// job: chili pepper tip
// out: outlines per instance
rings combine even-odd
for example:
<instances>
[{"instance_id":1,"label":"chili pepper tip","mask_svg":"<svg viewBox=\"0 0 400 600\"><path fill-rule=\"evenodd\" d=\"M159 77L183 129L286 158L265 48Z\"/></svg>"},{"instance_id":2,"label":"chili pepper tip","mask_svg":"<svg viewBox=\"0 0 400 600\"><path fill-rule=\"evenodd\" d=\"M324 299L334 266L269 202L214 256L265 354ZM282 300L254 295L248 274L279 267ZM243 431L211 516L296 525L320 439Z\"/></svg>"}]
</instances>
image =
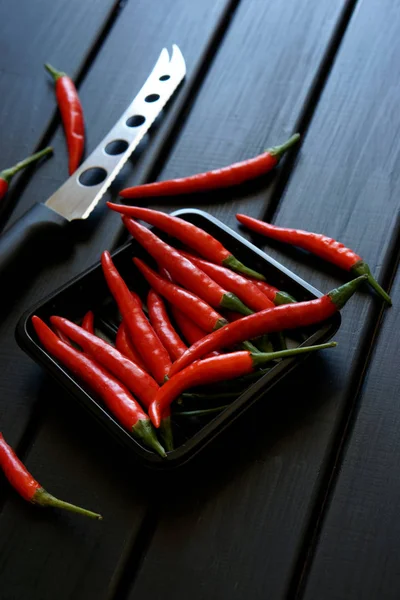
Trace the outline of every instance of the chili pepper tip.
<instances>
[{"instance_id":1,"label":"chili pepper tip","mask_svg":"<svg viewBox=\"0 0 400 600\"><path fill-rule=\"evenodd\" d=\"M352 272L358 275L367 275L368 282L375 291L391 306L392 305L392 301L390 297L383 289L372 275L368 264L363 261L360 261L353 265L351 269Z\"/></svg>"}]
</instances>

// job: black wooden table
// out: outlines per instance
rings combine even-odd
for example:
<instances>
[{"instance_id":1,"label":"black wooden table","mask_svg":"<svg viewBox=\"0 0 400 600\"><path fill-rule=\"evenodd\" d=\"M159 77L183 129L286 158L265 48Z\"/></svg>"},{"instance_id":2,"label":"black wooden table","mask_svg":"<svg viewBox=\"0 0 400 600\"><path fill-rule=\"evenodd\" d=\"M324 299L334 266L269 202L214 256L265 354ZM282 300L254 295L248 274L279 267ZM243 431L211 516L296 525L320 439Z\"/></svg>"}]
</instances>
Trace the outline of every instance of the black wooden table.
<instances>
[{"instance_id":1,"label":"black wooden table","mask_svg":"<svg viewBox=\"0 0 400 600\"><path fill-rule=\"evenodd\" d=\"M52 89L42 65L47 60L76 79L87 120L87 154L97 145L142 85L162 48L177 42L186 58L188 73L184 85L118 178L108 197L118 198L118 189L134 183L187 175L250 157L300 131L303 143L271 175L237 190L208 196L201 206L236 230L235 213L239 211L280 224L324 232L355 248L366 259L384 288L391 289L394 307L385 311L380 300L366 291L353 298L344 312L336 350L311 358L182 471L161 477L132 466L119 446L15 344L13 331L22 311L95 262L103 249L115 249L122 239L119 217L107 211L103 201L84 225L74 227L74 247L52 250L36 276L22 270L18 297L1 287L2 319L0 330L0 428L30 469L52 493L103 512L104 522L93 522L58 511L42 511L23 502L1 477L0 500L0 596L1 600L108 599L264 599L303 598L307 600L399 599L400 593L400 491L399 326L400 280L396 276L399 250L400 88L400 4L395 0L289 0L278 2L255 0L130 0L0 1L0 161L3 168L51 142L56 156L19 176L0 208L1 227L10 225L35 202L47 199L68 176L65 143ZM320 290L328 290L347 280L344 273L303 253L256 238L252 240ZM170 211L178 207L166 202L150 206ZM200 206L197 199L185 206Z\"/></svg>"}]
</instances>

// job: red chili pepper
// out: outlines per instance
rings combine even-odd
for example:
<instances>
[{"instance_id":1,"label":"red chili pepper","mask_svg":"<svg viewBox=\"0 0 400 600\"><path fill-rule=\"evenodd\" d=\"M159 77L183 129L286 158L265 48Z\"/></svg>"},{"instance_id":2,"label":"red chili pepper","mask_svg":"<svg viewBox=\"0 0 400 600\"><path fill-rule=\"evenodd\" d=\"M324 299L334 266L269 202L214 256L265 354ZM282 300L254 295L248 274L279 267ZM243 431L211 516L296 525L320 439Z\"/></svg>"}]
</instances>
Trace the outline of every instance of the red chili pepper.
<instances>
[{"instance_id":1,"label":"red chili pepper","mask_svg":"<svg viewBox=\"0 0 400 600\"><path fill-rule=\"evenodd\" d=\"M296 302L296 299L286 292L280 290L264 281L259 281L251 278L248 280L251 280L276 306Z\"/></svg>"},{"instance_id":2,"label":"red chili pepper","mask_svg":"<svg viewBox=\"0 0 400 600\"><path fill-rule=\"evenodd\" d=\"M224 309L233 310L245 315L253 313L239 298L219 285L203 271L197 267L194 263L183 256L174 248L167 244L148 229L128 217L123 216L122 220L130 233L147 251L160 265L167 269L175 281L181 284L187 289L197 295L211 306Z\"/></svg>"},{"instance_id":3,"label":"red chili pepper","mask_svg":"<svg viewBox=\"0 0 400 600\"><path fill-rule=\"evenodd\" d=\"M84 122L83 111L76 87L72 80L66 73L58 71L49 64L45 64L45 68L52 76L54 80L57 102L60 110L67 142L69 157L69 174L72 175L79 166L82 156L84 148Z\"/></svg>"},{"instance_id":4,"label":"red chili pepper","mask_svg":"<svg viewBox=\"0 0 400 600\"><path fill-rule=\"evenodd\" d=\"M105 251L102 255L101 261L104 274L109 288L118 305L121 314L135 347L142 358L146 366L159 384L163 383L168 373L171 363L169 356L147 319L142 309L140 299L133 293L128 288L115 267L109 252Z\"/></svg>"},{"instance_id":5,"label":"red chili pepper","mask_svg":"<svg viewBox=\"0 0 400 600\"><path fill-rule=\"evenodd\" d=\"M322 258L355 275L359 276L365 274L368 278L368 282L383 299L391 305L392 303L390 296L386 293L372 275L368 264L358 255L352 250L346 247L341 243L322 234L318 234L298 229L294 229L278 227L241 214L237 214L236 218L247 227L256 232L276 240L288 243L308 251Z\"/></svg>"},{"instance_id":6,"label":"red chili pepper","mask_svg":"<svg viewBox=\"0 0 400 600\"><path fill-rule=\"evenodd\" d=\"M100 338L72 322L62 317L56 316L51 316L50 323L80 346L84 352L105 368L123 384L135 395L136 395L145 408L148 408L157 392L159 387L155 380L145 371L140 367L122 354L115 348Z\"/></svg>"},{"instance_id":7,"label":"red chili pepper","mask_svg":"<svg viewBox=\"0 0 400 600\"><path fill-rule=\"evenodd\" d=\"M221 317L215 310L197 296L173 283L162 278L149 267L141 260L135 257L133 260L135 264L144 276L152 288L158 293L179 309L191 319L195 321L203 330L209 332L219 328L226 324L226 320Z\"/></svg>"},{"instance_id":8,"label":"red chili pepper","mask_svg":"<svg viewBox=\"0 0 400 600\"><path fill-rule=\"evenodd\" d=\"M189 348L171 367L169 377L171 377L194 361L214 350L234 345L248 339L252 339L264 334L308 326L325 320L342 308L367 276L360 276L323 296L318 299L279 306L259 312L229 324L207 336Z\"/></svg>"},{"instance_id":9,"label":"red chili pepper","mask_svg":"<svg viewBox=\"0 0 400 600\"><path fill-rule=\"evenodd\" d=\"M171 305L171 311L174 318L180 330L187 342L191 345L206 336L208 334L200 328L190 319L183 313L178 309L175 306ZM219 352L212 352L209 356L219 355Z\"/></svg>"},{"instance_id":10,"label":"red chili pepper","mask_svg":"<svg viewBox=\"0 0 400 600\"><path fill-rule=\"evenodd\" d=\"M94 335L94 314L93 312L89 310L84 316L83 320L82 321L82 328L86 331Z\"/></svg>"},{"instance_id":11,"label":"red chili pepper","mask_svg":"<svg viewBox=\"0 0 400 600\"><path fill-rule=\"evenodd\" d=\"M140 356L135 349L127 331L124 321L119 326L117 333L115 341L115 346L119 351L133 362L137 364L146 371L146 368Z\"/></svg>"},{"instance_id":12,"label":"red chili pepper","mask_svg":"<svg viewBox=\"0 0 400 600\"><path fill-rule=\"evenodd\" d=\"M34 504L42 506L49 506L64 509L68 511L84 515L94 519L103 520L101 515L64 501L58 499L50 494L36 481L16 455L12 448L6 442L0 431L0 466L9 482L23 499Z\"/></svg>"},{"instance_id":13,"label":"red chili pepper","mask_svg":"<svg viewBox=\"0 0 400 600\"><path fill-rule=\"evenodd\" d=\"M240 298L248 307L254 311L258 311L273 307L274 303L266 297L266 295L253 283L239 274L219 265L217 265L196 257L183 251L180 251L182 255L186 257L211 277L219 284ZM239 312L234 310L233 312Z\"/></svg>"},{"instance_id":14,"label":"red chili pepper","mask_svg":"<svg viewBox=\"0 0 400 600\"><path fill-rule=\"evenodd\" d=\"M5 169L0 172L0 200L4 197L8 190L11 181L15 174L25 168L29 165L37 161L41 158L52 153L53 151L52 147L48 147L36 153L17 163L12 167Z\"/></svg>"},{"instance_id":15,"label":"red chili pepper","mask_svg":"<svg viewBox=\"0 0 400 600\"><path fill-rule=\"evenodd\" d=\"M178 358L187 350L187 346L183 342L174 328L170 320L164 303L162 299L155 291L151 289L148 294L147 303L150 321L154 329L160 340L168 352L172 361L176 360Z\"/></svg>"},{"instance_id":16,"label":"red chili pepper","mask_svg":"<svg viewBox=\"0 0 400 600\"><path fill-rule=\"evenodd\" d=\"M85 383L101 398L120 424L133 434L137 439L165 458L165 451L157 439L148 417L126 387L115 378L105 369L91 358L62 342L50 328L38 316L32 316L32 323L39 339L45 349L64 366Z\"/></svg>"},{"instance_id":17,"label":"red chili pepper","mask_svg":"<svg viewBox=\"0 0 400 600\"><path fill-rule=\"evenodd\" d=\"M124 189L119 194L125 198L144 198L158 196L167 196L183 194L187 194L234 186L258 177L268 172L277 165L282 155L300 139L300 134L294 134L287 142L282 145L271 148L256 157L221 168L187 177L165 181L141 185Z\"/></svg>"},{"instance_id":18,"label":"red chili pepper","mask_svg":"<svg viewBox=\"0 0 400 600\"><path fill-rule=\"evenodd\" d=\"M301 347L269 353L252 353L248 351L243 351L226 354L198 361L188 366L168 380L164 386L158 390L156 397L149 410L150 417L155 427L159 427L164 410L170 410L170 405L183 391L199 385L205 385L235 378L251 373L268 362L318 350L336 346L335 342L307 347Z\"/></svg>"},{"instance_id":19,"label":"red chili pepper","mask_svg":"<svg viewBox=\"0 0 400 600\"><path fill-rule=\"evenodd\" d=\"M228 251L221 243L208 233L196 226L184 220L158 211L140 207L121 205L107 202L108 207L117 212L136 218L138 218L158 228L179 240L194 250L200 255L214 263L220 264L233 270L247 275L259 280L265 280L264 276L257 272L245 266Z\"/></svg>"}]
</instances>

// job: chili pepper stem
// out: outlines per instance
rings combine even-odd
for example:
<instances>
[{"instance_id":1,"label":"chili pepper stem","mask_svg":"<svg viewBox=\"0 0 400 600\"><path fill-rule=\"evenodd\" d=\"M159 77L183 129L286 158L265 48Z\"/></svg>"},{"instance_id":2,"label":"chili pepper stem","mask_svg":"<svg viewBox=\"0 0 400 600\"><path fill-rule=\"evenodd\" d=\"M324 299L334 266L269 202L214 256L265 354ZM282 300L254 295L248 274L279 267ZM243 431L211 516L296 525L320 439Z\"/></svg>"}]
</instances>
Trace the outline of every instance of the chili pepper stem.
<instances>
[{"instance_id":1,"label":"chili pepper stem","mask_svg":"<svg viewBox=\"0 0 400 600\"><path fill-rule=\"evenodd\" d=\"M230 405L224 405L226 406L221 406L208 409L202 409L190 411L179 411L175 413L175 416L204 416L218 412L220 412L228 407Z\"/></svg>"},{"instance_id":2,"label":"chili pepper stem","mask_svg":"<svg viewBox=\"0 0 400 600\"><path fill-rule=\"evenodd\" d=\"M266 151L273 156L278 159L290 148L298 142L300 138L300 134L296 133L287 140L284 144L270 148Z\"/></svg>"},{"instance_id":3,"label":"chili pepper stem","mask_svg":"<svg viewBox=\"0 0 400 600\"><path fill-rule=\"evenodd\" d=\"M15 174L29 165L39 160L43 157L52 153L54 149L51 147L46 147L46 148L32 155L17 163L12 167L6 169L0 172L0 178L3 179L9 183Z\"/></svg>"},{"instance_id":4,"label":"chili pepper stem","mask_svg":"<svg viewBox=\"0 0 400 600\"><path fill-rule=\"evenodd\" d=\"M246 350L252 353L257 353L261 351L251 342L247 340L247 341L242 342L241 347Z\"/></svg>"},{"instance_id":5,"label":"chili pepper stem","mask_svg":"<svg viewBox=\"0 0 400 600\"><path fill-rule=\"evenodd\" d=\"M364 274L349 282L341 286L330 291L328 295L331 300L339 310L344 306L349 299L355 292L358 288L368 277L366 274Z\"/></svg>"},{"instance_id":6,"label":"chili pepper stem","mask_svg":"<svg viewBox=\"0 0 400 600\"><path fill-rule=\"evenodd\" d=\"M383 289L372 275L368 264L363 261L359 261L351 267L351 271L357 275L366 275L368 279L368 282L375 291L390 305L392 305L392 301L390 297Z\"/></svg>"},{"instance_id":7,"label":"chili pepper stem","mask_svg":"<svg viewBox=\"0 0 400 600\"><path fill-rule=\"evenodd\" d=\"M225 400L237 398L240 392L226 392L228 393L213 394L187 393L183 393L181 397L184 401L189 400L189 401L200 400Z\"/></svg>"},{"instance_id":8,"label":"chili pepper stem","mask_svg":"<svg viewBox=\"0 0 400 600\"><path fill-rule=\"evenodd\" d=\"M174 450L173 436L172 432L171 423L171 419L169 416L162 419L159 430L167 452Z\"/></svg>"},{"instance_id":9,"label":"chili pepper stem","mask_svg":"<svg viewBox=\"0 0 400 600\"><path fill-rule=\"evenodd\" d=\"M254 270L247 267L232 255L230 255L222 261L222 265L227 267L237 272L254 278L258 280L265 281L265 277L261 274Z\"/></svg>"},{"instance_id":10,"label":"chili pepper stem","mask_svg":"<svg viewBox=\"0 0 400 600\"><path fill-rule=\"evenodd\" d=\"M155 432L152 425L150 421L146 419L140 419L132 428L132 433L139 441L143 443L148 447L156 451L161 457L165 458L166 454L165 450L157 439Z\"/></svg>"},{"instance_id":11,"label":"chili pepper stem","mask_svg":"<svg viewBox=\"0 0 400 600\"><path fill-rule=\"evenodd\" d=\"M284 350L268 353L262 353L252 354L252 359L254 367L260 366L271 360L276 360L286 358L293 356L297 356L298 354L307 353L319 350L330 348L337 346L337 342L330 342L328 343L311 346L300 347Z\"/></svg>"},{"instance_id":12,"label":"chili pepper stem","mask_svg":"<svg viewBox=\"0 0 400 600\"><path fill-rule=\"evenodd\" d=\"M47 71L51 74L55 82L59 79L64 76L66 76L66 73L59 71L53 67L48 63L47 62L44 66Z\"/></svg>"},{"instance_id":13,"label":"chili pepper stem","mask_svg":"<svg viewBox=\"0 0 400 600\"><path fill-rule=\"evenodd\" d=\"M59 508L86 516L90 518L101 520L104 518L101 515L61 500L53 496L46 491L42 488L38 488L32 498L32 503L45 507L48 506Z\"/></svg>"},{"instance_id":14,"label":"chili pepper stem","mask_svg":"<svg viewBox=\"0 0 400 600\"><path fill-rule=\"evenodd\" d=\"M274 304L277 306L285 304L293 303L297 302L295 298L289 294L285 292L281 291L278 291L275 296L274 300Z\"/></svg>"},{"instance_id":15,"label":"chili pepper stem","mask_svg":"<svg viewBox=\"0 0 400 600\"><path fill-rule=\"evenodd\" d=\"M235 294L229 292L224 294L220 303L220 307L229 310L235 311L243 315L248 315L253 314L253 311L246 306Z\"/></svg>"}]
</instances>

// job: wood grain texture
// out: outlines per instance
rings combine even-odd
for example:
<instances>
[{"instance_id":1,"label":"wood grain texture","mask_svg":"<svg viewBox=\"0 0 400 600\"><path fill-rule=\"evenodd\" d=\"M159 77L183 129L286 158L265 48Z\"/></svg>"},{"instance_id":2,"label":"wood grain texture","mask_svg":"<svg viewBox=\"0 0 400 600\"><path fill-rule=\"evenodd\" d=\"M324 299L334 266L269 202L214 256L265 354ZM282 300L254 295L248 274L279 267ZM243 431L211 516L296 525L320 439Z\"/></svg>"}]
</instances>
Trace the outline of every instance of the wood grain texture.
<instances>
[{"instance_id":1,"label":"wood grain texture","mask_svg":"<svg viewBox=\"0 0 400 600\"><path fill-rule=\"evenodd\" d=\"M71 226L71 246L64 240L62 248L50 248L45 263L30 269L25 263L19 292L12 288L5 303L0 334L1 394L0 420L5 437L14 447L23 439L22 447L32 440L23 456L27 465L48 490L65 498L100 510L104 515L104 522L93 523L56 513L51 517L23 503L9 487L1 486L1 496L5 500L0 521L0 571L2 600L27 597L43 600L70 598L86 600L113 597L148 509L154 497L151 481L135 466L125 460L122 452L79 408L52 383L39 367L18 348L14 340L15 325L26 308L99 259L101 252L110 246L120 226L120 218L105 211L103 204L86 223ZM91 150L101 139L143 84L163 47L178 43L186 57L189 76L226 6L226 2L210 0L193 5L180 0L169 3L168 11L162 11L160 0L128 2L121 13L80 89L80 94L85 110L88 137L87 150ZM52 140L56 153L55 158L43 166L24 191L10 221L14 220L36 201L43 201L64 181L66 174L66 158L63 134L60 127ZM155 128L146 143L158 136Z\"/></svg>"},{"instance_id":2,"label":"wood grain texture","mask_svg":"<svg viewBox=\"0 0 400 600\"><path fill-rule=\"evenodd\" d=\"M381 309L381 302L365 289L344 309L342 326L337 336L338 348L322 356L272 395L267 407L260 408L219 444L214 457L182 481L164 509L154 540L130 596L146 599L159 596L165 588L173 598L282 598L294 595L307 551L307 544L314 527L335 453L360 383ZM396 109L398 85L391 77L398 63L400 50L396 30L398 8L395 2L366 0L354 14L306 138L276 219L278 225L296 226L325 233L350 245L365 258L380 281L387 284L394 267L399 206L399 182L397 171L399 156L398 133L400 123ZM328 290L346 279L346 275L301 252L272 243L267 245L270 253L321 290ZM232 220L239 202L213 210L227 221ZM239 209L253 214L254 205L244 201ZM325 597L326 589L316 585L313 597ZM166 172L176 176L173 154ZM223 459L216 459L224 444ZM266 244L259 237L256 242Z\"/></svg>"},{"instance_id":3,"label":"wood grain texture","mask_svg":"<svg viewBox=\"0 0 400 600\"><path fill-rule=\"evenodd\" d=\"M258 155L267 148L285 141L292 133L313 83L346 2L295 2L273 3L260 0L247 0L241 3L233 21L228 35L223 42L181 133L164 167L157 176L161 180L189 175L220 167ZM262 215L277 172L238 188L189 197L183 196L175 200L166 198L152 203L153 207L200 206L230 225L235 226L234 214L239 208L255 216Z\"/></svg>"},{"instance_id":4,"label":"wood grain texture","mask_svg":"<svg viewBox=\"0 0 400 600\"><path fill-rule=\"evenodd\" d=\"M343 462L339 466L333 493L329 501L311 569L303 596L307 600L320 598L322 589L324 599L353 600L357 598L372 600L379 598L394 600L398 599L400 586L400 565L398 549L400 530L399 506L400 496L399 462L400 458L398 394L400 386L399 336L400 318L398 307L400 300L400 277L398 272L392 294L394 308L386 312L373 353L372 363L359 398L356 419L344 451Z\"/></svg>"},{"instance_id":5,"label":"wood grain texture","mask_svg":"<svg viewBox=\"0 0 400 600\"><path fill-rule=\"evenodd\" d=\"M43 66L45 62L51 62L58 68L69 73L72 78L76 76L99 33L117 2L113 0L94 0L89 3L72 0L68 2L55 2L51 0L43 0L35 2L0 0L0 13L2 17L0 25L0 120L2 124L2 132L0 154L0 169L11 166L34 151L56 110L56 105L52 83ZM20 191L16 185L23 175L15 176L8 198L1 203L0 214L17 203Z\"/></svg>"}]
</instances>

